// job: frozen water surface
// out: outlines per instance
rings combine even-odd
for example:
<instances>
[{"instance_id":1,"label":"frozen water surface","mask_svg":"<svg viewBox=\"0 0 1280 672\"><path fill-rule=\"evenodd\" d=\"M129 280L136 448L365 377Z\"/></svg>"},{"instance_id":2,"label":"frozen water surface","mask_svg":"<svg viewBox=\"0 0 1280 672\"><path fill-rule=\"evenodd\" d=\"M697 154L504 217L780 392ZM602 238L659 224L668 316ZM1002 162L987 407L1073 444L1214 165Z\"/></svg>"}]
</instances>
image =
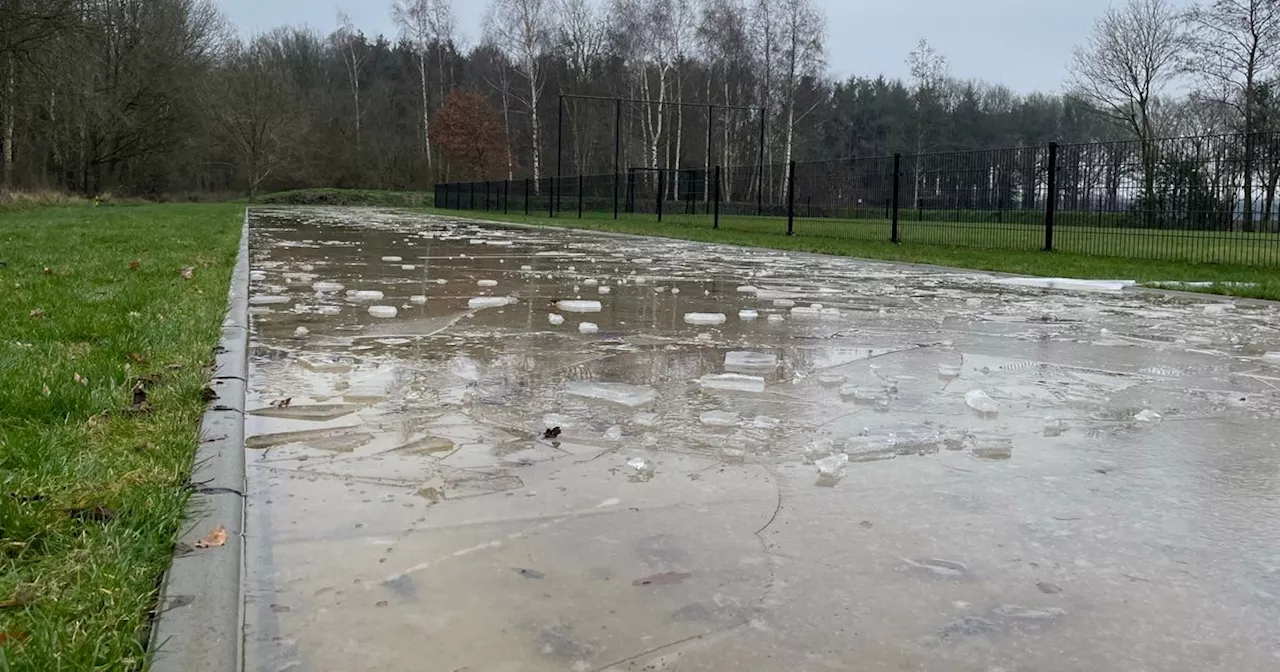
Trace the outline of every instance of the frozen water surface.
<instances>
[{"instance_id":1,"label":"frozen water surface","mask_svg":"<svg viewBox=\"0 0 1280 672\"><path fill-rule=\"evenodd\" d=\"M1099 287L1001 285L993 275L682 242L512 229L380 210L254 209L251 222L255 306L249 382L245 660L248 670L899 670L959 671L1274 670L1280 663L1280 366L1280 320L1273 307ZM548 324L587 277L613 287L590 316L598 335ZM346 287L381 292L385 299L327 315ZM730 319L710 330L685 324L685 313L738 314L760 312L760 320ZM786 319L775 299L837 312L829 319ZM476 279L494 279L507 297L475 297ZM265 286L315 270L329 295L304 282ZM970 408L971 390L999 405L995 416ZM397 306L395 319L374 318L367 305ZM376 261L402 253L417 269Z\"/></svg>"}]
</instances>

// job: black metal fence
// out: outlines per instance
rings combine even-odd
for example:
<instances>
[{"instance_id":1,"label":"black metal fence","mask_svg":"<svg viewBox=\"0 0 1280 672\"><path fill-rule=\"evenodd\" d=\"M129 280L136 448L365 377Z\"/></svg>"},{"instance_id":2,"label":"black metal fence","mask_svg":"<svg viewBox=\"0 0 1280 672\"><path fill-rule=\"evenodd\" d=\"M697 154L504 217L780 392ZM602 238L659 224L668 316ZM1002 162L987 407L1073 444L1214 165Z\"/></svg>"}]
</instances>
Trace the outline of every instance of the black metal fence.
<instances>
[{"instance_id":1,"label":"black metal fence","mask_svg":"<svg viewBox=\"0 0 1280 672\"><path fill-rule=\"evenodd\" d=\"M652 218L666 226L697 226L751 232L1019 250L1053 250L1082 254L1280 267L1280 134L1253 134L1061 145L864 158L830 161L681 170L637 166L615 174L436 184L435 202L438 208L564 217Z\"/></svg>"}]
</instances>

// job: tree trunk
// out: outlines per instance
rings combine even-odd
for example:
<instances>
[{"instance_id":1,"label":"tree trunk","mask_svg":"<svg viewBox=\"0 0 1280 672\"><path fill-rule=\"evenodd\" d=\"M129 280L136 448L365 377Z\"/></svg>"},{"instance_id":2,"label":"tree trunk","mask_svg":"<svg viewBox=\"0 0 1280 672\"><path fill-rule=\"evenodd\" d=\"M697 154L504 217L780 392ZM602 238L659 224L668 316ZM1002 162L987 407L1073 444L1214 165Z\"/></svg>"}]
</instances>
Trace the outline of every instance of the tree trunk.
<instances>
[{"instance_id":1,"label":"tree trunk","mask_svg":"<svg viewBox=\"0 0 1280 672\"><path fill-rule=\"evenodd\" d=\"M426 159L428 172L431 172L433 168L430 141L430 113L428 102L425 49L419 52L419 64L421 88L422 121L423 137L423 148Z\"/></svg>"},{"instance_id":2,"label":"tree trunk","mask_svg":"<svg viewBox=\"0 0 1280 672\"><path fill-rule=\"evenodd\" d=\"M536 191L538 187L541 172L540 135L538 111L539 94L537 83L537 64L532 59L527 65L527 69L530 91L529 99L532 153L532 174Z\"/></svg>"},{"instance_id":3,"label":"tree trunk","mask_svg":"<svg viewBox=\"0 0 1280 672\"><path fill-rule=\"evenodd\" d=\"M5 89L2 125L2 136L0 136L0 144L3 148L3 153L0 157L0 186L7 190L13 188L13 179L15 154L14 147L16 120L16 76L13 55L7 58L7 70L5 76Z\"/></svg>"}]
</instances>

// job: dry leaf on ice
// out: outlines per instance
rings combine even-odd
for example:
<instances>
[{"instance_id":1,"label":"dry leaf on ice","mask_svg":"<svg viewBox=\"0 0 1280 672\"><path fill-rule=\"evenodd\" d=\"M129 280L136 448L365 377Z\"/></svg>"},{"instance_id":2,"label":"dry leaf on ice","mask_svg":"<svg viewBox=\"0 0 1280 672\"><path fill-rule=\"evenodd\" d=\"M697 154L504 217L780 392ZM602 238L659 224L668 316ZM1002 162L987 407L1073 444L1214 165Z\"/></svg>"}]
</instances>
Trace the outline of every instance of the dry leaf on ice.
<instances>
[{"instance_id":1,"label":"dry leaf on ice","mask_svg":"<svg viewBox=\"0 0 1280 672\"><path fill-rule=\"evenodd\" d=\"M227 537L227 533L225 525L220 525L203 538L194 544L195 548L204 548L219 547L225 545Z\"/></svg>"},{"instance_id":2,"label":"dry leaf on ice","mask_svg":"<svg viewBox=\"0 0 1280 672\"><path fill-rule=\"evenodd\" d=\"M140 259L136 259L129 262L129 268L132 270L138 270L141 265Z\"/></svg>"}]
</instances>

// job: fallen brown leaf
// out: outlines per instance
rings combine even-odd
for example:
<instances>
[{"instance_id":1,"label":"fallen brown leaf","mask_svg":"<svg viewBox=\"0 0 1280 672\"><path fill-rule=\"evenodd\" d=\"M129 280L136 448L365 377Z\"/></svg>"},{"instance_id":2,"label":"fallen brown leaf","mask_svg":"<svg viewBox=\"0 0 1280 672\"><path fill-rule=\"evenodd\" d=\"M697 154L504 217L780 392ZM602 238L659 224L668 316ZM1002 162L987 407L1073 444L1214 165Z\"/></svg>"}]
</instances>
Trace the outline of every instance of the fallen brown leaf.
<instances>
[{"instance_id":1,"label":"fallen brown leaf","mask_svg":"<svg viewBox=\"0 0 1280 672\"><path fill-rule=\"evenodd\" d=\"M225 525L220 525L203 538L194 544L194 548L204 548L219 547L225 545L227 537Z\"/></svg>"},{"instance_id":2,"label":"fallen brown leaf","mask_svg":"<svg viewBox=\"0 0 1280 672\"><path fill-rule=\"evenodd\" d=\"M106 522L114 519L118 515L114 510L104 506L98 505L90 507L81 507L69 509L67 514L72 518L88 522Z\"/></svg>"},{"instance_id":3,"label":"fallen brown leaf","mask_svg":"<svg viewBox=\"0 0 1280 672\"><path fill-rule=\"evenodd\" d=\"M291 397L283 399L276 400L269 403L269 406L275 408L287 408L290 406L292 399Z\"/></svg>"},{"instance_id":4,"label":"fallen brown leaf","mask_svg":"<svg viewBox=\"0 0 1280 672\"><path fill-rule=\"evenodd\" d=\"M192 279L194 272L194 267L183 267L179 272L180 277L184 279Z\"/></svg>"},{"instance_id":5,"label":"fallen brown leaf","mask_svg":"<svg viewBox=\"0 0 1280 672\"><path fill-rule=\"evenodd\" d=\"M132 270L138 270L141 265L140 259L136 259L129 262L129 268Z\"/></svg>"},{"instance_id":6,"label":"fallen brown leaf","mask_svg":"<svg viewBox=\"0 0 1280 672\"><path fill-rule=\"evenodd\" d=\"M7 646L7 645L24 643L29 639L29 635L27 633L20 631L0 631L0 647Z\"/></svg>"},{"instance_id":7,"label":"fallen brown leaf","mask_svg":"<svg viewBox=\"0 0 1280 672\"><path fill-rule=\"evenodd\" d=\"M37 308L30 311L29 316L33 318L45 317L46 313L43 309Z\"/></svg>"},{"instance_id":8,"label":"fallen brown leaf","mask_svg":"<svg viewBox=\"0 0 1280 672\"><path fill-rule=\"evenodd\" d=\"M202 389L202 400L207 403L214 400L218 398L218 394L211 387L207 386Z\"/></svg>"},{"instance_id":9,"label":"fallen brown leaf","mask_svg":"<svg viewBox=\"0 0 1280 672\"><path fill-rule=\"evenodd\" d=\"M5 609L21 607L35 600L37 594L29 587L19 588L10 598L4 600L0 600L0 609Z\"/></svg>"}]
</instances>

